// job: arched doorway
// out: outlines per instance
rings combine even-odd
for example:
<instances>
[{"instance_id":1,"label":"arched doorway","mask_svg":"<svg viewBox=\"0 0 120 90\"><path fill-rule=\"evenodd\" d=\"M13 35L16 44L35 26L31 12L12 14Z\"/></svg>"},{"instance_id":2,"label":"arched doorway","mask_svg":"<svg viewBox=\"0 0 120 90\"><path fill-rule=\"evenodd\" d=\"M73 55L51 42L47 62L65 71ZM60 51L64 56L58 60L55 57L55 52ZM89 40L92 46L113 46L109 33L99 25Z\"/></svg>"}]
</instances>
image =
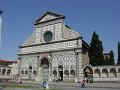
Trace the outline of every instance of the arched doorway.
<instances>
[{"instance_id":1,"label":"arched doorway","mask_svg":"<svg viewBox=\"0 0 120 90\"><path fill-rule=\"evenodd\" d=\"M40 73L42 73L43 81L48 81L49 77L49 62L47 58L43 58L41 61L42 72Z\"/></svg>"},{"instance_id":2,"label":"arched doorway","mask_svg":"<svg viewBox=\"0 0 120 90\"><path fill-rule=\"evenodd\" d=\"M60 81L63 81L63 67L64 66L60 65L58 66L59 76Z\"/></svg>"},{"instance_id":3,"label":"arched doorway","mask_svg":"<svg viewBox=\"0 0 120 90\"><path fill-rule=\"evenodd\" d=\"M83 70L84 76L85 77L87 82L93 82L93 71L91 67L90 66L86 66Z\"/></svg>"},{"instance_id":4,"label":"arched doorway","mask_svg":"<svg viewBox=\"0 0 120 90\"><path fill-rule=\"evenodd\" d=\"M54 78L57 78L57 71L55 69L53 72Z\"/></svg>"}]
</instances>

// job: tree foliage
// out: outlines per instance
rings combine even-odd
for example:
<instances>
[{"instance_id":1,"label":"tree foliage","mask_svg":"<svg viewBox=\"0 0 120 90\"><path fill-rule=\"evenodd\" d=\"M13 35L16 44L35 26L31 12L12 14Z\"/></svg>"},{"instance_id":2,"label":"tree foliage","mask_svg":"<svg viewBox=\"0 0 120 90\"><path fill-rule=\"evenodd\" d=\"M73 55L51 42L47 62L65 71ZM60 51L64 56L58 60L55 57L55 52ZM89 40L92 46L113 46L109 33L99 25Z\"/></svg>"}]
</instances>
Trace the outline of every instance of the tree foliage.
<instances>
[{"instance_id":1,"label":"tree foliage","mask_svg":"<svg viewBox=\"0 0 120 90\"><path fill-rule=\"evenodd\" d=\"M97 32L94 32L92 38L90 45L89 52L88 51L89 55L90 61L89 63L94 66L99 65L103 65L104 59L103 54L103 50L102 41L99 40L99 38L98 34L95 33Z\"/></svg>"},{"instance_id":2,"label":"tree foliage","mask_svg":"<svg viewBox=\"0 0 120 90\"><path fill-rule=\"evenodd\" d=\"M117 64L120 64L120 42L118 42L118 60Z\"/></svg>"}]
</instances>

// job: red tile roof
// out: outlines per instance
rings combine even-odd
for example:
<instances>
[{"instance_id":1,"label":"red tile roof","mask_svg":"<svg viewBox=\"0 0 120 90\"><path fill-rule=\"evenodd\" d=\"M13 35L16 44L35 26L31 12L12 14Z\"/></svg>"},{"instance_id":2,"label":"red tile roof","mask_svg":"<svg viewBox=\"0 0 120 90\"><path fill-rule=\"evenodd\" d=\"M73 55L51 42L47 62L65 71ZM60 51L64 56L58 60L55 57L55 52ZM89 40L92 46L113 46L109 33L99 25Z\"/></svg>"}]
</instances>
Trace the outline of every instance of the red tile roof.
<instances>
[{"instance_id":1,"label":"red tile roof","mask_svg":"<svg viewBox=\"0 0 120 90\"><path fill-rule=\"evenodd\" d=\"M3 63L17 63L17 61L12 61L4 60L0 59L0 64Z\"/></svg>"}]
</instances>

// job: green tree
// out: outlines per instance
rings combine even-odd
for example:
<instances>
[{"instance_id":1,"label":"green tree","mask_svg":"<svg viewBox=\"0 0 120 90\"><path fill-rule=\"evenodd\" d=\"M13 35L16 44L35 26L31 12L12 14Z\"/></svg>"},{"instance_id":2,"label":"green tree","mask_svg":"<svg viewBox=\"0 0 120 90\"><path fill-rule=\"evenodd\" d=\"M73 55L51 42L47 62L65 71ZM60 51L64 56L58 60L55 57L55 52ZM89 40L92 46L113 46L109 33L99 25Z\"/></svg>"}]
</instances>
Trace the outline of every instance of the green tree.
<instances>
[{"instance_id":1,"label":"green tree","mask_svg":"<svg viewBox=\"0 0 120 90\"><path fill-rule=\"evenodd\" d=\"M88 51L89 55L90 61L89 63L94 66L99 65L103 65L104 59L103 54L103 50L102 41L99 40L99 38L98 33L97 35L95 31L94 31L90 45L89 52Z\"/></svg>"},{"instance_id":2,"label":"green tree","mask_svg":"<svg viewBox=\"0 0 120 90\"><path fill-rule=\"evenodd\" d=\"M114 54L112 50L110 52L109 59L109 63L107 64L111 65L114 65Z\"/></svg>"},{"instance_id":3,"label":"green tree","mask_svg":"<svg viewBox=\"0 0 120 90\"><path fill-rule=\"evenodd\" d=\"M120 42L118 42L118 60L117 64L120 64Z\"/></svg>"}]
</instances>

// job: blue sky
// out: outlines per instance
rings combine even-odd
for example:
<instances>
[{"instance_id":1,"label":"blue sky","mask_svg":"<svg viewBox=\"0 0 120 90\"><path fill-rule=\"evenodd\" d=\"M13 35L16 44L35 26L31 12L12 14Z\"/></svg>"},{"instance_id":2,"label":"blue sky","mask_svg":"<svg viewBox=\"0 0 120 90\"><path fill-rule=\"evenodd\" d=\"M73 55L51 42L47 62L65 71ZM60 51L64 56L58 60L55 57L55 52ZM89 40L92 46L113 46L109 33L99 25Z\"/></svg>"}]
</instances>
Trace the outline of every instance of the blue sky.
<instances>
[{"instance_id":1,"label":"blue sky","mask_svg":"<svg viewBox=\"0 0 120 90\"><path fill-rule=\"evenodd\" d=\"M19 46L31 35L34 29L34 23L36 19L37 19L47 11L50 11L65 15L66 16L65 23L69 26L76 31L80 33L80 34L87 43L90 44L91 38L94 31L98 34L103 44L104 52L108 53L112 49L115 55L115 60L117 60L117 45L119 40L120 42L120 0L0 0L0 9L4 10L4 12L2 15L3 20L2 31L2 44L0 52L0 58L3 59L9 60L13 60L17 59L17 55L19 50Z\"/></svg>"}]
</instances>

